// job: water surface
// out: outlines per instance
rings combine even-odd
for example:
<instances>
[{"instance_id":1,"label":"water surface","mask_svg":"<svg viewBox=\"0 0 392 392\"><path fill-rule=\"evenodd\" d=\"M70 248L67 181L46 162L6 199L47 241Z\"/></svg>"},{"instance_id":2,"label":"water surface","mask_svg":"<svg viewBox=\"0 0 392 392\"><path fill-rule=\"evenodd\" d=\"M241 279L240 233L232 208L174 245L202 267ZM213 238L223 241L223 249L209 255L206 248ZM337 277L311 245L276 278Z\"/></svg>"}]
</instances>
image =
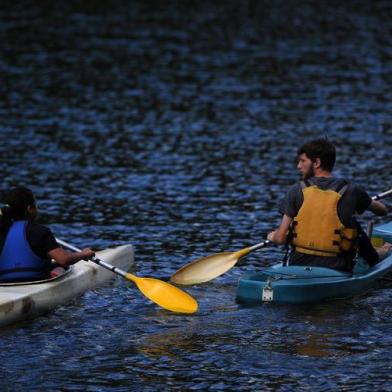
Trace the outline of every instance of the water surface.
<instances>
[{"instance_id":1,"label":"water surface","mask_svg":"<svg viewBox=\"0 0 392 392\"><path fill-rule=\"evenodd\" d=\"M41 222L50 226L57 236L80 247L89 246L99 249L132 242L136 253L134 272L165 279L181 266L199 257L220 251L237 250L261 241L279 222L278 203L288 186L298 179L294 164L296 148L305 140L326 135L338 145L337 175L351 178L374 194L390 188L392 140L392 66L391 5L385 1L366 1L315 3L304 1L233 1L221 3L136 1L70 2L59 4L43 0L39 6L28 0L3 6L0 12L0 78L0 164L3 190L20 183L32 187L39 201ZM146 301L132 284L119 280L97 289L43 317L4 329L1 333L1 389L5 391L254 390L386 390L390 388L391 292L385 284L363 297L310 306L277 306L243 307L235 303L236 283L242 274L276 262L283 252L276 246L251 254L243 264L213 282L188 289L199 302L200 312L191 316L171 314Z\"/></svg>"}]
</instances>

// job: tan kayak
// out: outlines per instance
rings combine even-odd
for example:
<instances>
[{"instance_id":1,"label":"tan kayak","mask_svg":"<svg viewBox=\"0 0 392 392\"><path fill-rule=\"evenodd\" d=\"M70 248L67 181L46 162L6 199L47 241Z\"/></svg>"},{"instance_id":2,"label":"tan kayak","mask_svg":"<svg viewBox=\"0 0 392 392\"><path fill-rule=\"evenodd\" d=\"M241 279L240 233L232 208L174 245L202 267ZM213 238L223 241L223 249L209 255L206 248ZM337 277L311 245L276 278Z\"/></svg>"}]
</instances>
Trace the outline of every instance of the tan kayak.
<instances>
[{"instance_id":1,"label":"tan kayak","mask_svg":"<svg viewBox=\"0 0 392 392\"><path fill-rule=\"evenodd\" d=\"M29 283L7 284L0 284L0 327L9 324L25 319L31 318L49 311L60 305L64 304L79 296L88 290L96 287L116 277L112 272L90 261L80 261L74 265L66 272L58 277L42 281ZM97 252L97 256L107 261L117 268L129 269L132 265L134 261L133 247L130 245L124 245L115 248Z\"/></svg>"}]
</instances>

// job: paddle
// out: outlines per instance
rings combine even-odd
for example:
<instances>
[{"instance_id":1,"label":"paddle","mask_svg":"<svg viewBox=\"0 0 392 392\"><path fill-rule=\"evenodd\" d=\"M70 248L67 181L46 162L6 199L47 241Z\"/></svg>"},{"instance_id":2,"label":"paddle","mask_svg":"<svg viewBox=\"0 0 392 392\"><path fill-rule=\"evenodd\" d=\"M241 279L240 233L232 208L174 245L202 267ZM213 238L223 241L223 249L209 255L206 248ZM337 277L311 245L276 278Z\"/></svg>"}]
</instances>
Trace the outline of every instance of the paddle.
<instances>
[{"instance_id":1,"label":"paddle","mask_svg":"<svg viewBox=\"0 0 392 392\"><path fill-rule=\"evenodd\" d=\"M166 282L152 278L141 278L115 267L96 257L88 259L91 261L135 283L138 288L146 297L160 306L168 310L179 313L193 313L197 311L198 305L195 299L185 292ZM61 240L56 239L57 243L68 249L77 252L81 250Z\"/></svg>"},{"instance_id":2,"label":"paddle","mask_svg":"<svg viewBox=\"0 0 392 392\"><path fill-rule=\"evenodd\" d=\"M170 280L176 284L189 285L207 282L221 275L230 269L243 257L253 251L267 246L272 241L266 240L265 241L250 247L245 248L236 252L224 252L211 255L192 262L182 267L171 276Z\"/></svg>"}]
</instances>

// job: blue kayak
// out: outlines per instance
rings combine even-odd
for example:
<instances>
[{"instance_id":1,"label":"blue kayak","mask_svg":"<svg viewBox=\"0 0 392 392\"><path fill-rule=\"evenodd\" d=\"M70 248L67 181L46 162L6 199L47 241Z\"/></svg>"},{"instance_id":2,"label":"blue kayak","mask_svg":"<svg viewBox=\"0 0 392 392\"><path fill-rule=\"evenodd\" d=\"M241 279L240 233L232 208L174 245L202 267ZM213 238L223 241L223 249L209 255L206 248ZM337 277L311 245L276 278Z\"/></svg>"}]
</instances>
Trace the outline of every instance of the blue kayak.
<instances>
[{"instance_id":1,"label":"blue kayak","mask_svg":"<svg viewBox=\"0 0 392 392\"><path fill-rule=\"evenodd\" d=\"M283 266L279 264L256 273L248 274L242 277L239 281L237 292L237 302L247 304L260 304L265 302L286 303L296 303L294 304L320 302L326 300L350 297L363 293L372 288L377 280L392 271L392 255L389 256L374 266L370 268L361 260L358 261L353 273L346 273L327 268L317 267L291 266ZM392 222L373 229L373 237L392 243Z\"/></svg>"},{"instance_id":2,"label":"blue kayak","mask_svg":"<svg viewBox=\"0 0 392 392\"><path fill-rule=\"evenodd\" d=\"M382 238L385 242L389 242L392 243L392 222L389 222L389 223L379 226L376 227L373 232L372 237L375 238Z\"/></svg>"}]
</instances>

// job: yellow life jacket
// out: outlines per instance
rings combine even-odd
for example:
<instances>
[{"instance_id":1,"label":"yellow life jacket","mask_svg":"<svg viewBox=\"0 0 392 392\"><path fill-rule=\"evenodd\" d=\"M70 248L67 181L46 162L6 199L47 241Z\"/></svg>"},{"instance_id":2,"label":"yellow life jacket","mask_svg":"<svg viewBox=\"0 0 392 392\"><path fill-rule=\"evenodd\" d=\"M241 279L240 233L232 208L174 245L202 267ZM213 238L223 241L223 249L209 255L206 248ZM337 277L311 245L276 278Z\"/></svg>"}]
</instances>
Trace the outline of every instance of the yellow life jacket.
<instances>
[{"instance_id":1,"label":"yellow life jacket","mask_svg":"<svg viewBox=\"0 0 392 392\"><path fill-rule=\"evenodd\" d=\"M352 228L345 227L339 218L337 209L338 203L348 186L347 183L340 184L336 189L331 189L323 190L309 181L302 181L301 184L304 200L302 205L293 221L292 228L292 241L295 251L307 254L321 256L336 256L341 253L349 251L355 247L354 241L357 237L357 230Z\"/></svg>"}]
</instances>

